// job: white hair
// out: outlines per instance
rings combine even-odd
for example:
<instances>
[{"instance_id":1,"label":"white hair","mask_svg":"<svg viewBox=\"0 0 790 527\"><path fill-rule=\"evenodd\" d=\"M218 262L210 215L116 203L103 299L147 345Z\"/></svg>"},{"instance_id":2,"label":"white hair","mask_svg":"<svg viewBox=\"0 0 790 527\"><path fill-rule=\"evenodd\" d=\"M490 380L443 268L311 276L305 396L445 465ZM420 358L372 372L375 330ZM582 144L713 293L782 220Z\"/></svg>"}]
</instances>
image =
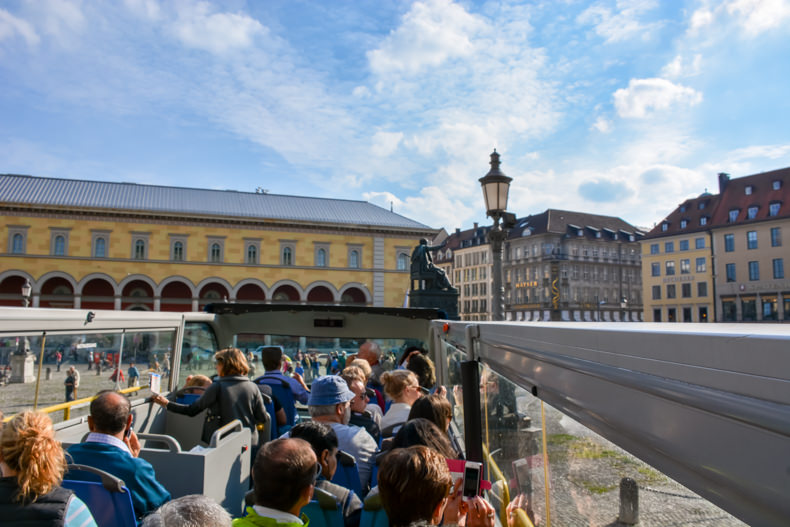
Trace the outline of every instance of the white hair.
<instances>
[{"instance_id":1,"label":"white hair","mask_svg":"<svg viewBox=\"0 0 790 527\"><path fill-rule=\"evenodd\" d=\"M176 499L166 503L145 518L142 527L230 527L232 522L231 515L211 498L203 495L193 494Z\"/></svg>"}]
</instances>

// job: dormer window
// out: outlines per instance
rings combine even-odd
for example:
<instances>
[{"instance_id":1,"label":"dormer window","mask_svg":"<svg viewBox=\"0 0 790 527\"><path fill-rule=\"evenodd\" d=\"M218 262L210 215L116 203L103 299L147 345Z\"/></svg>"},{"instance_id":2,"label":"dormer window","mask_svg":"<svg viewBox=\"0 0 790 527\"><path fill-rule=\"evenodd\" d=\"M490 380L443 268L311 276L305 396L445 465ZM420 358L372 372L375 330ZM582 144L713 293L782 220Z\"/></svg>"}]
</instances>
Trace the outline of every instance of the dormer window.
<instances>
[{"instance_id":1,"label":"dormer window","mask_svg":"<svg viewBox=\"0 0 790 527\"><path fill-rule=\"evenodd\" d=\"M583 230L581 229L580 228L577 232L577 236L583 236Z\"/></svg>"},{"instance_id":2,"label":"dormer window","mask_svg":"<svg viewBox=\"0 0 790 527\"><path fill-rule=\"evenodd\" d=\"M699 210L701 210L705 209L706 205L707 204L703 201L701 202L699 202L698 207Z\"/></svg>"},{"instance_id":3,"label":"dormer window","mask_svg":"<svg viewBox=\"0 0 790 527\"><path fill-rule=\"evenodd\" d=\"M702 216L701 218L700 216L700 225L706 225L707 223L708 218L706 216Z\"/></svg>"},{"instance_id":4,"label":"dormer window","mask_svg":"<svg viewBox=\"0 0 790 527\"><path fill-rule=\"evenodd\" d=\"M781 206L781 202L774 202L770 204L769 205L769 216L777 216L779 212Z\"/></svg>"},{"instance_id":5,"label":"dormer window","mask_svg":"<svg viewBox=\"0 0 790 527\"><path fill-rule=\"evenodd\" d=\"M681 213L686 211L686 207L685 205L681 205L679 209Z\"/></svg>"},{"instance_id":6,"label":"dormer window","mask_svg":"<svg viewBox=\"0 0 790 527\"><path fill-rule=\"evenodd\" d=\"M601 233L600 231L596 231L595 236L597 238L601 238Z\"/></svg>"},{"instance_id":7,"label":"dormer window","mask_svg":"<svg viewBox=\"0 0 790 527\"><path fill-rule=\"evenodd\" d=\"M733 209L729 211L728 222L733 223L737 221L737 218L739 214L739 209Z\"/></svg>"},{"instance_id":8,"label":"dormer window","mask_svg":"<svg viewBox=\"0 0 790 527\"><path fill-rule=\"evenodd\" d=\"M755 206L752 206L747 209L747 219L752 219L756 218L759 207Z\"/></svg>"},{"instance_id":9,"label":"dormer window","mask_svg":"<svg viewBox=\"0 0 790 527\"><path fill-rule=\"evenodd\" d=\"M782 181L780 180L774 180L772 183L772 188L773 190L777 190L781 189L782 185Z\"/></svg>"},{"instance_id":10,"label":"dormer window","mask_svg":"<svg viewBox=\"0 0 790 527\"><path fill-rule=\"evenodd\" d=\"M682 229L686 228L688 224L688 220L684 219L683 218L680 222L680 228Z\"/></svg>"},{"instance_id":11,"label":"dormer window","mask_svg":"<svg viewBox=\"0 0 790 527\"><path fill-rule=\"evenodd\" d=\"M665 222L666 223L662 223L661 230L665 232L666 231L668 230L668 226L669 224Z\"/></svg>"},{"instance_id":12,"label":"dormer window","mask_svg":"<svg viewBox=\"0 0 790 527\"><path fill-rule=\"evenodd\" d=\"M745 193L746 195L750 195L753 193L754 187L751 185L747 185L745 188Z\"/></svg>"}]
</instances>

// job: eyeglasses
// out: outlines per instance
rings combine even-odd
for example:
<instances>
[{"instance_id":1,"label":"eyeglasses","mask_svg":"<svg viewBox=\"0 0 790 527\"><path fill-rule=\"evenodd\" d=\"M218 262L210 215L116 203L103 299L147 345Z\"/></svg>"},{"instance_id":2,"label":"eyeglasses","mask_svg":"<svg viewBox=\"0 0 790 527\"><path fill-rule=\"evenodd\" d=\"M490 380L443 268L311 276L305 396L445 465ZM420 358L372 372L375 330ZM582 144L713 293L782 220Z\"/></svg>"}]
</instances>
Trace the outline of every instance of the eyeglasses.
<instances>
[{"instance_id":1,"label":"eyeglasses","mask_svg":"<svg viewBox=\"0 0 790 527\"><path fill-rule=\"evenodd\" d=\"M315 473L313 477L313 486L320 476L322 471L321 465L320 463L316 463L316 468Z\"/></svg>"}]
</instances>

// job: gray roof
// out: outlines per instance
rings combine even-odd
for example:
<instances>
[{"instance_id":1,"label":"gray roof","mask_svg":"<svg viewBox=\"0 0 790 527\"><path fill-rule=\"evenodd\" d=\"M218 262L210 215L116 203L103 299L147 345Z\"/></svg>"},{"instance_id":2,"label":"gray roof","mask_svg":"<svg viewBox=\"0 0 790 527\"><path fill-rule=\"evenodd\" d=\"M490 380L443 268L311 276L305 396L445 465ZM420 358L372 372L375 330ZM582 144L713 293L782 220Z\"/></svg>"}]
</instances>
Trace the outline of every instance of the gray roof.
<instances>
[{"instance_id":1,"label":"gray roof","mask_svg":"<svg viewBox=\"0 0 790 527\"><path fill-rule=\"evenodd\" d=\"M267 220L286 220L302 222L339 224L421 230L435 230L430 227L364 201L253 193L228 190L213 190L124 183L48 178L5 174L0 176L0 203L75 208L100 209L148 213L172 213L190 216L213 216Z\"/></svg>"}]
</instances>

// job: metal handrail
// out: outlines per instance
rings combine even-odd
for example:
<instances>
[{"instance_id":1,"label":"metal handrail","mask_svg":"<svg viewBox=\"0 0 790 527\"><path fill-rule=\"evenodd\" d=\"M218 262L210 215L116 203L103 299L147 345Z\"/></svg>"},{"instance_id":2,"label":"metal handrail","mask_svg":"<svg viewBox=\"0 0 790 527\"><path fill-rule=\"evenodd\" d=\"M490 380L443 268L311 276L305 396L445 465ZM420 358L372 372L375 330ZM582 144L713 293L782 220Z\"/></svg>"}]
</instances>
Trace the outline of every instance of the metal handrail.
<instances>
[{"instance_id":1,"label":"metal handrail","mask_svg":"<svg viewBox=\"0 0 790 527\"><path fill-rule=\"evenodd\" d=\"M96 398L96 394L92 396L62 403L61 403L36 410L48 414L63 410L63 420L65 421L70 419L71 408L78 407L80 408L88 405ZM148 385L143 385L119 390L118 393L125 394L133 393L143 389L148 388ZM9 422L16 414L3 418L3 422Z\"/></svg>"}]
</instances>

